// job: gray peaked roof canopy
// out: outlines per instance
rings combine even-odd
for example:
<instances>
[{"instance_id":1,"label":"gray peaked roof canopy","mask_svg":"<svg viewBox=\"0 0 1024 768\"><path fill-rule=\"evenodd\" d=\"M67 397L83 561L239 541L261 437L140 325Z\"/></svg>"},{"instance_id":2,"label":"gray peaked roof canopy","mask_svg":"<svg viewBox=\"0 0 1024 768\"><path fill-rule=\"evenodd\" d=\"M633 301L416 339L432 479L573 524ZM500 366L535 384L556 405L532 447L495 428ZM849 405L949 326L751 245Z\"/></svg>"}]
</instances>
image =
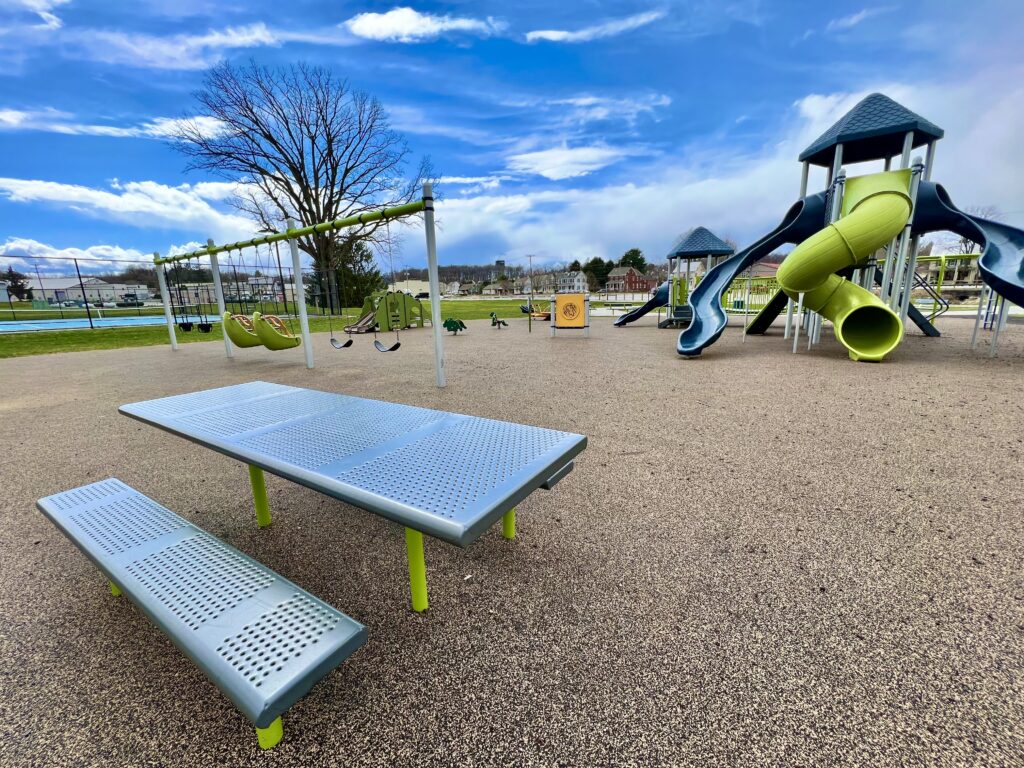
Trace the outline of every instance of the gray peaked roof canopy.
<instances>
[{"instance_id":1,"label":"gray peaked roof canopy","mask_svg":"<svg viewBox=\"0 0 1024 768\"><path fill-rule=\"evenodd\" d=\"M680 237L668 254L668 258L686 258L712 256L730 255L734 253L734 249L713 233L704 227L697 227Z\"/></svg>"},{"instance_id":2,"label":"gray peaked roof canopy","mask_svg":"<svg viewBox=\"0 0 1024 768\"><path fill-rule=\"evenodd\" d=\"M914 132L913 147L917 147L942 138L945 134L942 129L881 93L873 93L863 99L800 154L799 161L830 168L833 163L836 145L843 144L843 163L853 163L890 157L902 153L904 137L910 131Z\"/></svg>"}]
</instances>

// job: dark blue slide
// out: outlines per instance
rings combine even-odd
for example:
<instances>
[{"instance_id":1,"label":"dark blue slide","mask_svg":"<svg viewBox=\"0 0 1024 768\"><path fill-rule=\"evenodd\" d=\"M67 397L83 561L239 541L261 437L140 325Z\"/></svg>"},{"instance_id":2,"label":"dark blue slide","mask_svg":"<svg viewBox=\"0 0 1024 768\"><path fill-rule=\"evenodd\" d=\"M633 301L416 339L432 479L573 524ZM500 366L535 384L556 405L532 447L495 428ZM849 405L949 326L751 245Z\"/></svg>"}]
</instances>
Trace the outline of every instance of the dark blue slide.
<instances>
[{"instance_id":1,"label":"dark blue slide","mask_svg":"<svg viewBox=\"0 0 1024 768\"><path fill-rule=\"evenodd\" d=\"M690 294L688 302L693 312L693 318L689 326L680 334L677 343L677 353L694 358L719 338L727 325L728 317L721 304L722 296L736 277L751 265L769 255L782 244L798 244L826 226L826 193L822 192L804 198L792 206L781 223L772 231L748 247L712 268Z\"/></svg>"},{"instance_id":2,"label":"dark blue slide","mask_svg":"<svg viewBox=\"0 0 1024 768\"><path fill-rule=\"evenodd\" d=\"M621 327L638 319L653 310L667 305L668 301L668 280L659 286L652 295L652 298L643 305L624 314L614 321L614 326Z\"/></svg>"},{"instance_id":3,"label":"dark blue slide","mask_svg":"<svg viewBox=\"0 0 1024 768\"><path fill-rule=\"evenodd\" d=\"M1001 223L973 216L958 209L953 203L947 191L939 184L931 182L922 182L919 188L912 226L913 234L919 234L947 229L982 246L982 253L979 259L979 270L984 281L998 293L1019 306L1024 307L1024 231Z\"/></svg>"}]
</instances>

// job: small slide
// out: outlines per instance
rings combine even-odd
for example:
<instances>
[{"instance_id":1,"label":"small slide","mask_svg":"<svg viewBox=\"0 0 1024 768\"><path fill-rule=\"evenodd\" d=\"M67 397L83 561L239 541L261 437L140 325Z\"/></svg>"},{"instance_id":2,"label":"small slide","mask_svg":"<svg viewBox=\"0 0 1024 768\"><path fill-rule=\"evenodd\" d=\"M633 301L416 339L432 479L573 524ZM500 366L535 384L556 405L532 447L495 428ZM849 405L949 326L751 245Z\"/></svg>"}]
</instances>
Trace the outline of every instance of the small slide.
<instances>
[{"instance_id":1,"label":"small slide","mask_svg":"<svg viewBox=\"0 0 1024 768\"><path fill-rule=\"evenodd\" d=\"M367 333L372 332L377 324L376 315L376 311L372 311L365 314L361 317L355 323L344 328L344 332L349 334L356 333Z\"/></svg>"},{"instance_id":2,"label":"small slide","mask_svg":"<svg viewBox=\"0 0 1024 768\"><path fill-rule=\"evenodd\" d=\"M781 223L772 231L748 247L712 268L690 294L688 302L693 311L693 318L689 327L682 331L677 342L677 353L694 358L719 338L727 325L728 317L721 304L722 297L734 279L750 266L772 253L780 246L787 243L798 244L820 230L825 225L826 207L826 194L822 192L804 198L792 206Z\"/></svg>"},{"instance_id":3,"label":"small slide","mask_svg":"<svg viewBox=\"0 0 1024 768\"><path fill-rule=\"evenodd\" d=\"M654 310L667 305L668 299L669 282L667 281L659 285L650 299L645 304L622 315L614 321L614 326L621 327L636 320Z\"/></svg>"}]
</instances>

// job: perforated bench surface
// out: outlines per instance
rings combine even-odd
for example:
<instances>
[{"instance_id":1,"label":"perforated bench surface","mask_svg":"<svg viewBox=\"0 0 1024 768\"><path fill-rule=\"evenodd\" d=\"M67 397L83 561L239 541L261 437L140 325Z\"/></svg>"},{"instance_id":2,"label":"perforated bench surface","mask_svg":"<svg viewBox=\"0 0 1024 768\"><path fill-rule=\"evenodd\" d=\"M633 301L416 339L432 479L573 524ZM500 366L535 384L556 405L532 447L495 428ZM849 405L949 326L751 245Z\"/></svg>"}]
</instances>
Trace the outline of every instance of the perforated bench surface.
<instances>
[{"instance_id":1,"label":"perforated bench surface","mask_svg":"<svg viewBox=\"0 0 1024 768\"><path fill-rule=\"evenodd\" d=\"M259 381L125 405L120 412L427 534L464 546L475 540L508 510L539 487L549 487L571 470L573 458L587 446L583 435Z\"/></svg>"},{"instance_id":2,"label":"perforated bench surface","mask_svg":"<svg viewBox=\"0 0 1024 768\"><path fill-rule=\"evenodd\" d=\"M265 728L331 670L366 642L366 628L277 574L116 479L109 479L41 499L37 506L61 530L235 703L257 728Z\"/></svg>"}]
</instances>

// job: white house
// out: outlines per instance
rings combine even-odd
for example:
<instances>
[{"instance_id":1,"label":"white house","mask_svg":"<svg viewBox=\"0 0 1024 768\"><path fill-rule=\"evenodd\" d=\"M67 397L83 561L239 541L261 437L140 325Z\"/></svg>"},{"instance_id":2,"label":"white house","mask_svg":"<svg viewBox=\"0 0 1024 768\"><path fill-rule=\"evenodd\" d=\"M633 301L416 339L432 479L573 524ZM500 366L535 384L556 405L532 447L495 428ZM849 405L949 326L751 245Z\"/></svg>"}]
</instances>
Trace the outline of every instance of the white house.
<instances>
[{"instance_id":1,"label":"white house","mask_svg":"<svg viewBox=\"0 0 1024 768\"><path fill-rule=\"evenodd\" d=\"M95 277L51 277L29 276L28 283L33 292L33 298L54 303L66 301L112 302L121 301L126 294L134 294L137 299L142 300L149 298L149 290L147 286L115 283L109 283Z\"/></svg>"},{"instance_id":2,"label":"white house","mask_svg":"<svg viewBox=\"0 0 1024 768\"><path fill-rule=\"evenodd\" d=\"M581 271L572 271L568 272L557 273L557 292L562 293L585 293L588 289L588 282L586 274Z\"/></svg>"},{"instance_id":3,"label":"white house","mask_svg":"<svg viewBox=\"0 0 1024 768\"><path fill-rule=\"evenodd\" d=\"M0 303L6 303L10 301L10 297L8 291L8 283L0 280Z\"/></svg>"}]
</instances>

